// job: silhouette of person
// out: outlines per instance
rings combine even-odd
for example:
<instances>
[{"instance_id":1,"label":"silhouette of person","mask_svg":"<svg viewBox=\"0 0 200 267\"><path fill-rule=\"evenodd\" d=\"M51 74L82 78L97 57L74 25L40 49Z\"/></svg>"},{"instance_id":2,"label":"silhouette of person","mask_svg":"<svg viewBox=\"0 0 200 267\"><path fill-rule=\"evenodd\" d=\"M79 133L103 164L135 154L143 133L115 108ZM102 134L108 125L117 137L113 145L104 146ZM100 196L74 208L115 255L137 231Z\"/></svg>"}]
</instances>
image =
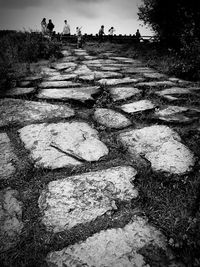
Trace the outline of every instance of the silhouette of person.
<instances>
[{"instance_id":1,"label":"silhouette of person","mask_svg":"<svg viewBox=\"0 0 200 267\"><path fill-rule=\"evenodd\" d=\"M114 27L111 27L108 31L109 35L109 39L111 43L113 40L113 36L115 31Z\"/></svg>"},{"instance_id":2,"label":"silhouette of person","mask_svg":"<svg viewBox=\"0 0 200 267\"><path fill-rule=\"evenodd\" d=\"M47 27L46 18L43 18L41 22L41 30L42 34L44 34L45 35L47 31Z\"/></svg>"},{"instance_id":3,"label":"silhouette of person","mask_svg":"<svg viewBox=\"0 0 200 267\"><path fill-rule=\"evenodd\" d=\"M104 25L102 25L99 31L99 42L100 44L103 40L103 35L105 34L104 31Z\"/></svg>"},{"instance_id":4,"label":"silhouette of person","mask_svg":"<svg viewBox=\"0 0 200 267\"><path fill-rule=\"evenodd\" d=\"M140 31L139 33L139 29L138 28L135 34L136 38L136 39L139 43L140 42L141 36Z\"/></svg>"},{"instance_id":5,"label":"silhouette of person","mask_svg":"<svg viewBox=\"0 0 200 267\"><path fill-rule=\"evenodd\" d=\"M70 26L67 22L67 20L64 20L64 25L62 34L64 35L68 35L69 37L70 33Z\"/></svg>"},{"instance_id":6,"label":"silhouette of person","mask_svg":"<svg viewBox=\"0 0 200 267\"><path fill-rule=\"evenodd\" d=\"M51 38L53 32L54 26L55 28L54 24L53 24L51 19L49 19L49 23L47 25L47 30Z\"/></svg>"},{"instance_id":7,"label":"silhouette of person","mask_svg":"<svg viewBox=\"0 0 200 267\"><path fill-rule=\"evenodd\" d=\"M77 27L76 28L77 42L77 48L82 48L82 37L81 28Z\"/></svg>"}]
</instances>

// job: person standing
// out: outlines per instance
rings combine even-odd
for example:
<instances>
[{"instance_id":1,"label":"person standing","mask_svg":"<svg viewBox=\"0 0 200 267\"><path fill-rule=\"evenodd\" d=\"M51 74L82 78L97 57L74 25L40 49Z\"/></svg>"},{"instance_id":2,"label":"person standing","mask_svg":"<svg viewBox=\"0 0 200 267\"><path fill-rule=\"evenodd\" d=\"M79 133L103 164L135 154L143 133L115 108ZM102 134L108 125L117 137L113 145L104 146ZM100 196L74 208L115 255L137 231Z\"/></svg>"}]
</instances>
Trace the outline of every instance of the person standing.
<instances>
[{"instance_id":1,"label":"person standing","mask_svg":"<svg viewBox=\"0 0 200 267\"><path fill-rule=\"evenodd\" d=\"M111 42L113 41L113 36L115 31L114 27L111 27L108 31L110 43Z\"/></svg>"},{"instance_id":2,"label":"person standing","mask_svg":"<svg viewBox=\"0 0 200 267\"><path fill-rule=\"evenodd\" d=\"M41 20L41 31L44 36L47 32L47 27L46 18L43 18L42 22Z\"/></svg>"},{"instance_id":3,"label":"person standing","mask_svg":"<svg viewBox=\"0 0 200 267\"><path fill-rule=\"evenodd\" d=\"M82 37L81 28L77 27L76 28L77 42L77 49L82 48Z\"/></svg>"},{"instance_id":4,"label":"person standing","mask_svg":"<svg viewBox=\"0 0 200 267\"><path fill-rule=\"evenodd\" d=\"M51 38L53 32L54 26L55 28L54 24L53 24L51 19L49 19L49 23L47 25L47 30Z\"/></svg>"},{"instance_id":5,"label":"person standing","mask_svg":"<svg viewBox=\"0 0 200 267\"><path fill-rule=\"evenodd\" d=\"M139 29L138 28L135 34L137 42L140 42L141 36L140 31L139 33Z\"/></svg>"},{"instance_id":6,"label":"person standing","mask_svg":"<svg viewBox=\"0 0 200 267\"><path fill-rule=\"evenodd\" d=\"M104 25L102 25L99 31L99 35L98 33L99 37L99 42L100 44L103 40L103 35L105 34L104 31Z\"/></svg>"},{"instance_id":7,"label":"person standing","mask_svg":"<svg viewBox=\"0 0 200 267\"><path fill-rule=\"evenodd\" d=\"M70 26L67 22L67 20L64 20L64 25L62 34L65 35L69 36L70 34Z\"/></svg>"}]
</instances>

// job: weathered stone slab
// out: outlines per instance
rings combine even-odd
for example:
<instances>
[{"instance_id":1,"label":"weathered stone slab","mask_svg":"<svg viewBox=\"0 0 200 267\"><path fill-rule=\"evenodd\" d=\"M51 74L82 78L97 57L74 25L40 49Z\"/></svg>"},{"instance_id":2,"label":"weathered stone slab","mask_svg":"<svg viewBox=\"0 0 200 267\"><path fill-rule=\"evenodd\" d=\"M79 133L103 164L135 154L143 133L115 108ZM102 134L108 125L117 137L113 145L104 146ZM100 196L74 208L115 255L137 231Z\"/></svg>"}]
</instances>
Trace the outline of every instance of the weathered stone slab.
<instances>
[{"instance_id":1,"label":"weathered stone slab","mask_svg":"<svg viewBox=\"0 0 200 267\"><path fill-rule=\"evenodd\" d=\"M144 111L154 109L155 107L155 106L151 101L147 100L139 100L141 101L137 101L132 103L122 105L120 108L124 111L128 113L132 113Z\"/></svg>"},{"instance_id":2,"label":"weathered stone slab","mask_svg":"<svg viewBox=\"0 0 200 267\"><path fill-rule=\"evenodd\" d=\"M74 68L78 65L76 63L72 62L64 62L62 63L57 63L53 64L53 67L57 70L63 70L69 68Z\"/></svg>"},{"instance_id":3,"label":"weathered stone slab","mask_svg":"<svg viewBox=\"0 0 200 267\"><path fill-rule=\"evenodd\" d=\"M66 56L71 56L71 52L67 50L63 50L60 52L64 55L62 56L68 57Z\"/></svg>"},{"instance_id":4,"label":"weathered stone slab","mask_svg":"<svg viewBox=\"0 0 200 267\"><path fill-rule=\"evenodd\" d=\"M108 64L114 64L115 62L115 60L107 59L94 59L96 60L91 60L83 61L84 64L89 65L87 64L91 65L95 64L93 65L100 64L100 65L103 64L101 65L105 64L103 65Z\"/></svg>"},{"instance_id":5,"label":"weathered stone slab","mask_svg":"<svg viewBox=\"0 0 200 267\"><path fill-rule=\"evenodd\" d=\"M78 76L75 74L63 74L65 75L58 74L60 75L57 75L53 76L55 75L45 78L45 81L63 81L73 79L74 79Z\"/></svg>"},{"instance_id":6,"label":"weathered stone slab","mask_svg":"<svg viewBox=\"0 0 200 267\"><path fill-rule=\"evenodd\" d=\"M147 82L139 83L138 82L137 87L161 87L161 86L165 87L170 86L168 87L172 86L176 86L174 85L176 84L170 81L157 81L153 82L153 81L151 82Z\"/></svg>"},{"instance_id":7,"label":"weathered stone slab","mask_svg":"<svg viewBox=\"0 0 200 267\"><path fill-rule=\"evenodd\" d=\"M13 164L16 160L17 162L17 157L14 152L14 150L10 142L10 140L7 134L5 133L0 133L0 180L3 179L9 178L10 177L14 174L16 170L14 164Z\"/></svg>"},{"instance_id":8,"label":"weathered stone slab","mask_svg":"<svg viewBox=\"0 0 200 267\"><path fill-rule=\"evenodd\" d=\"M79 75L87 75L93 72L85 65L82 65L78 67L73 73Z\"/></svg>"},{"instance_id":9,"label":"weathered stone slab","mask_svg":"<svg viewBox=\"0 0 200 267\"><path fill-rule=\"evenodd\" d=\"M17 87L7 90L5 95L10 96L26 95L27 94L34 93L36 89L33 87L26 87L28 88L22 87Z\"/></svg>"},{"instance_id":10,"label":"weathered stone slab","mask_svg":"<svg viewBox=\"0 0 200 267\"><path fill-rule=\"evenodd\" d=\"M112 99L115 101L125 99L133 96L136 95L140 94L142 91L134 87L114 87L109 89L112 96Z\"/></svg>"},{"instance_id":11,"label":"weathered stone slab","mask_svg":"<svg viewBox=\"0 0 200 267\"><path fill-rule=\"evenodd\" d=\"M92 81L97 79L108 78L118 78L122 77L122 74L114 72L105 72L95 71L89 74L79 76L80 79L86 81Z\"/></svg>"},{"instance_id":12,"label":"weathered stone slab","mask_svg":"<svg viewBox=\"0 0 200 267\"><path fill-rule=\"evenodd\" d=\"M31 87L32 85L32 81L28 81L22 80L17 83L18 87Z\"/></svg>"},{"instance_id":13,"label":"weathered stone slab","mask_svg":"<svg viewBox=\"0 0 200 267\"><path fill-rule=\"evenodd\" d=\"M121 69L121 67L111 66L102 66L101 69L103 71L120 71Z\"/></svg>"},{"instance_id":14,"label":"weathered stone slab","mask_svg":"<svg viewBox=\"0 0 200 267\"><path fill-rule=\"evenodd\" d=\"M93 100L93 98L92 96L100 91L100 87L96 86L90 87L73 88L61 89L42 89L37 96L38 98L45 99L58 99L62 100L69 99L73 99L83 101L89 100Z\"/></svg>"},{"instance_id":15,"label":"weathered stone slab","mask_svg":"<svg viewBox=\"0 0 200 267\"><path fill-rule=\"evenodd\" d=\"M90 162L99 160L102 157L108 154L108 148L99 140L98 133L95 129L91 128L87 123L79 122L67 122L63 123L59 123L30 125L23 128L19 130L21 140L24 142L25 146L30 152L30 156L34 161L36 167L42 167L54 169L68 166L79 165L86 161Z\"/></svg>"},{"instance_id":16,"label":"weathered stone slab","mask_svg":"<svg viewBox=\"0 0 200 267\"><path fill-rule=\"evenodd\" d=\"M47 229L56 233L61 231L68 230L77 225L93 221L93 220L111 210L117 210L115 200L128 201L138 196L138 192L131 183L134 179L137 172L131 167L126 167L116 167L105 170L94 172L90 172L57 180L49 183L47 187L42 193L39 199L39 207L43 214L42 222L44 223Z\"/></svg>"},{"instance_id":17,"label":"weathered stone slab","mask_svg":"<svg viewBox=\"0 0 200 267\"><path fill-rule=\"evenodd\" d=\"M92 60L97 59L97 57L88 55L84 55L84 58L88 60Z\"/></svg>"},{"instance_id":18,"label":"weathered stone slab","mask_svg":"<svg viewBox=\"0 0 200 267\"><path fill-rule=\"evenodd\" d=\"M188 81L174 77L172 77L168 79L171 80L169 81L175 82L179 84L189 84L192 82Z\"/></svg>"},{"instance_id":19,"label":"weathered stone slab","mask_svg":"<svg viewBox=\"0 0 200 267\"><path fill-rule=\"evenodd\" d=\"M88 55L86 51L87 50L80 49L76 49L74 50L75 54L75 55L80 56L87 56Z\"/></svg>"},{"instance_id":20,"label":"weathered stone slab","mask_svg":"<svg viewBox=\"0 0 200 267\"><path fill-rule=\"evenodd\" d=\"M42 79L42 76L40 75L37 75L33 76L29 76L22 79L25 81L37 81Z\"/></svg>"},{"instance_id":21,"label":"weathered stone slab","mask_svg":"<svg viewBox=\"0 0 200 267\"><path fill-rule=\"evenodd\" d=\"M41 75L45 76L49 76L47 75L51 76L55 75L59 75L60 73L56 70L55 69L44 66L42 67L41 68Z\"/></svg>"},{"instance_id":22,"label":"weathered stone slab","mask_svg":"<svg viewBox=\"0 0 200 267\"><path fill-rule=\"evenodd\" d=\"M200 110L190 109L186 107L174 106L168 106L167 108L160 110L159 110L155 112L155 116L159 118L161 120L171 122L181 122L179 123L190 122L194 120L192 119L199 118L199 114ZM193 114L193 116L187 116L187 112L189 114L191 111Z\"/></svg>"},{"instance_id":23,"label":"weathered stone slab","mask_svg":"<svg viewBox=\"0 0 200 267\"><path fill-rule=\"evenodd\" d=\"M141 64L141 61L129 58L125 57L112 57L110 58L118 61L121 61L125 63L140 64Z\"/></svg>"},{"instance_id":24,"label":"weathered stone slab","mask_svg":"<svg viewBox=\"0 0 200 267\"><path fill-rule=\"evenodd\" d=\"M186 95L194 93L192 92L193 91L188 88L174 87L173 87L171 88L169 88L161 91L155 92L156 94L161 96L172 95Z\"/></svg>"},{"instance_id":25,"label":"weathered stone slab","mask_svg":"<svg viewBox=\"0 0 200 267\"><path fill-rule=\"evenodd\" d=\"M19 195L17 191L10 188L6 188L6 189L0 191L0 245L0 251L2 252L7 250L13 247L18 243L19 239L19 235L20 235L23 228L22 215L22 204L23 203L18 200L17 201L18 195Z\"/></svg>"},{"instance_id":26,"label":"weathered stone slab","mask_svg":"<svg viewBox=\"0 0 200 267\"><path fill-rule=\"evenodd\" d=\"M124 71L125 73L130 74L134 74L139 73L137 74L150 73L154 73L155 71L156 70L146 67L128 67L130 68L125 68Z\"/></svg>"},{"instance_id":27,"label":"weathered stone slab","mask_svg":"<svg viewBox=\"0 0 200 267\"><path fill-rule=\"evenodd\" d=\"M104 85L108 85L108 86L112 85L125 84L136 83L142 80L141 78L135 79L127 77L119 79L102 79L98 81L99 84Z\"/></svg>"},{"instance_id":28,"label":"weathered stone slab","mask_svg":"<svg viewBox=\"0 0 200 267\"><path fill-rule=\"evenodd\" d=\"M166 126L154 125L155 126L146 127L139 129L128 131L120 134L119 137L122 143L127 146L129 151L132 156L137 155L143 155L147 160L151 162L152 168L156 171L162 171L173 174L183 174L186 172L191 170L191 168L195 163L195 159L193 154L186 146L181 143L181 138L177 133Z\"/></svg>"},{"instance_id":29,"label":"weathered stone slab","mask_svg":"<svg viewBox=\"0 0 200 267\"><path fill-rule=\"evenodd\" d=\"M73 62L77 60L78 59L74 56L66 56L64 57L60 59L59 58L59 62Z\"/></svg>"},{"instance_id":30,"label":"weathered stone slab","mask_svg":"<svg viewBox=\"0 0 200 267\"><path fill-rule=\"evenodd\" d=\"M28 122L33 122L46 119L59 118L68 118L74 115L74 111L72 109L65 105L56 105L38 102L32 101L28 101L16 99L11 99L7 98L5 99L1 99L0 102L0 114L1 112L0 121L0 126L5 126L14 123L24 124Z\"/></svg>"},{"instance_id":31,"label":"weathered stone slab","mask_svg":"<svg viewBox=\"0 0 200 267\"><path fill-rule=\"evenodd\" d=\"M112 128L123 128L128 126L131 125L131 121L125 117L125 116L118 112L108 109L102 108L98 108L100 109L96 109L96 110L94 113L94 117L97 122L107 127Z\"/></svg>"},{"instance_id":32,"label":"weathered stone slab","mask_svg":"<svg viewBox=\"0 0 200 267\"><path fill-rule=\"evenodd\" d=\"M156 79L160 79L166 77L166 75L160 73L152 72L147 73L149 72L145 73L143 73L143 75L145 78Z\"/></svg>"},{"instance_id":33,"label":"weathered stone slab","mask_svg":"<svg viewBox=\"0 0 200 267\"><path fill-rule=\"evenodd\" d=\"M158 262L161 263L162 253L166 254L167 246L167 240L161 232L154 227L147 223L147 221L141 217L136 217L135 215L130 223L123 228L111 229L97 233L90 237L85 242L81 242L70 246L59 251L55 251L48 254L46 260L49 267L53 266L57 267L64 266L76 267L80 266L97 267L104 267L102 266L111 267L148 267L153 257L149 253L148 264L140 251L143 247L159 248L160 254L156 254Z\"/></svg>"},{"instance_id":34,"label":"weathered stone slab","mask_svg":"<svg viewBox=\"0 0 200 267\"><path fill-rule=\"evenodd\" d=\"M81 86L81 83L77 83L70 81L45 81L39 84L40 89L41 88L62 88L73 87L77 87Z\"/></svg>"}]
</instances>

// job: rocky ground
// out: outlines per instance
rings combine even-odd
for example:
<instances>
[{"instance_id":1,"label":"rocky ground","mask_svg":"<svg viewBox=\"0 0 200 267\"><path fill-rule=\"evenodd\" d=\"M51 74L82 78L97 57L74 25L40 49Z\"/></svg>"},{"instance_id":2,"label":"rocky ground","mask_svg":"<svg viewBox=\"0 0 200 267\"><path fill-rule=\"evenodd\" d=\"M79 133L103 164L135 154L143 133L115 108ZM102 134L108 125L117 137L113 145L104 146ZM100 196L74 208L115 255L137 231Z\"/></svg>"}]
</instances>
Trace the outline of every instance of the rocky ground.
<instances>
[{"instance_id":1,"label":"rocky ground","mask_svg":"<svg viewBox=\"0 0 200 267\"><path fill-rule=\"evenodd\" d=\"M55 62L41 65L38 75L25 78L17 82L14 87L0 97L0 166L1 188L0 195L1 237L0 247L2 264L6 266L92 266L138 266L185 266L174 249L176 248L171 221L176 220L176 231L180 231L182 224L188 226L187 219L193 220L199 207L198 198L199 187L200 125L199 121L200 115L200 87L196 84L173 77L168 77L146 66L138 60L120 56L112 51L107 51L97 56L91 55L84 49L63 49L63 58ZM190 198L190 207L187 206L188 194ZM184 220L180 225L181 215Z\"/></svg>"}]
</instances>

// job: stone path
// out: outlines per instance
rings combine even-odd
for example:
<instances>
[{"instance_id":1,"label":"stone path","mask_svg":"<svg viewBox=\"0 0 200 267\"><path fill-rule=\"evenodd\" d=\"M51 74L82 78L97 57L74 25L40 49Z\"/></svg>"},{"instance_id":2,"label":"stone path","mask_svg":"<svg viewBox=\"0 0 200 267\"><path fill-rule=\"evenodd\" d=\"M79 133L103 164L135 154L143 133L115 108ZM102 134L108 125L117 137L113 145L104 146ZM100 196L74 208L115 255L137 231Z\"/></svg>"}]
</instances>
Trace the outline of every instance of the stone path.
<instances>
[{"instance_id":1,"label":"stone path","mask_svg":"<svg viewBox=\"0 0 200 267\"><path fill-rule=\"evenodd\" d=\"M198 161L197 156L182 138L179 129L188 126L199 132L200 107L187 99L200 100L200 89L194 84L173 77L169 77L143 65L140 61L106 52L98 57L92 56L82 49L63 50L63 58L54 63L42 67L38 76L26 77L0 98L0 176L3 186L0 192L0 215L1 219L0 242L0 250L4 252L14 248L20 244L20 238L26 242L25 232L29 230L36 231L34 227L41 228L38 237L45 251L42 259L49 266L100 266L120 267L131 266L157 266L155 260L163 264L158 266L183 266L168 247L167 237L157 228L149 223L141 210L136 214L126 211L141 194L135 183L144 162L150 166L151 171L164 177L172 175L185 175L193 171ZM126 161L122 160L122 154L126 155Z\"/></svg>"}]
</instances>

